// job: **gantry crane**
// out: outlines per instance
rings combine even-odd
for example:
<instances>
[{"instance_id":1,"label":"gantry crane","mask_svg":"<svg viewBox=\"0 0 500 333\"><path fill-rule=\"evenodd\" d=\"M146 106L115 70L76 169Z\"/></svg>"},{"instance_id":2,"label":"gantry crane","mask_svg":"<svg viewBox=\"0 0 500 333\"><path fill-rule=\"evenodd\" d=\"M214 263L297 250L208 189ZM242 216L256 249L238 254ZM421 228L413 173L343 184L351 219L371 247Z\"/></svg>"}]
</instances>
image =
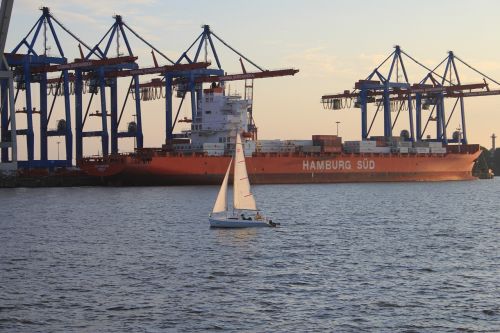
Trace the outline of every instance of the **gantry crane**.
<instances>
[{"instance_id":1,"label":"gantry crane","mask_svg":"<svg viewBox=\"0 0 500 333\"><path fill-rule=\"evenodd\" d=\"M223 83L230 81L245 80L245 94L244 98L248 99L253 98L253 79L266 78L294 75L299 71L295 69L266 70L256 64L241 53L232 47L210 29L209 25L204 25L202 32L181 56L175 64L180 64L184 62L191 64L197 63L201 55L201 51L205 49L205 63L207 59L208 48L210 48L216 63L216 69L205 68L185 73L167 74L163 80L155 79L147 83L141 84L140 87L146 91L149 89L160 89L165 88L166 94L167 121L166 128L166 133L167 143L171 141L174 137L173 131L176 123L184 100L187 92L190 92L191 102L191 116L193 120L197 112L197 101L201 96L201 92L203 83ZM223 69L219 56L214 44L214 38L240 57L239 59L243 73L239 74L226 74ZM254 123L252 106L253 102L249 99L248 114L249 119L247 131L256 135L257 128ZM172 93L175 87L177 91L177 96L182 99L179 105L175 118L173 116L173 112ZM243 59L254 67L259 70L255 72L247 72L242 60ZM189 58L189 52L197 45L195 55Z\"/></svg>"},{"instance_id":2,"label":"gantry crane","mask_svg":"<svg viewBox=\"0 0 500 333\"><path fill-rule=\"evenodd\" d=\"M361 109L361 136L363 140L368 139L378 113L382 108L384 117L383 121L384 137L393 137L393 130L401 112L407 109L409 122L408 141L420 141L424 140L424 134L430 121L436 121L436 135L432 140L448 143L459 142L467 145L467 138L465 114L464 97L499 95L500 90L491 90L485 79L498 84L498 82L483 74L455 56L453 52L433 69L427 67L397 46L395 46L395 50L379 65L372 72L366 79L357 81L353 91L347 90L339 94L325 95L321 98L324 108L336 110L353 106ZM457 70L456 59L483 76L483 82L470 84L462 84ZM429 72L419 83L411 84L403 60L403 55L418 65ZM452 116L459 102L461 112L461 128L459 134L450 139L447 135L447 130ZM447 98L456 98L455 104L449 116L446 117L444 100ZM368 104L376 104L376 109L368 127ZM380 69L389 59L392 59L389 69L388 74L384 75ZM431 110L424 126L423 124L422 110ZM445 63L444 73L439 74L438 70ZM393 121L392 112L397 112Z\"/></svg>"},{"instance_id":3,"label":"gantry crane","mask_svg":"<svg viewBox=\"0 0 500 333\"><path fill-rule=\"evenodd\" d=\"M56 24L78 42L88 48L86 44L63 25L51 14L49 8L41 7L42 14L27 34L17 45L11 53L6 54L9 65L14 71L16 86L16 100L20 91L25 91L25 107L17 112L26 114L27 128L15 130L15 135L25 135L27 139L27 161L20 161L19 165L26 168L39 167L70 166L72 162L73 136L71 126L71 118L69 86L70 78L69 68L60 65L69 66L62 46L55 29ZM49 136L65 136L66 157L64 161L48 161L48 140ZM60 86L52 101L50 111L48 105L48 94L49 80L47 75L54 66L61 66L57 71L61 72L59 81ZM49 131L48 126L58 94L64 96L64 118L58 121L56 130ZM35 160L35 130L33 124L33 115L40 115L40 160ZM33 89L32 84L39 84L40 107L38 111L33 105L32 97ZM50 33L56 44L58 56L49 56L47 41ZM41 54L35 50L35 45L42 30L43 48ZM26 47L26 53L18 53L22 47Z\"/></svg>"}]
</instances>

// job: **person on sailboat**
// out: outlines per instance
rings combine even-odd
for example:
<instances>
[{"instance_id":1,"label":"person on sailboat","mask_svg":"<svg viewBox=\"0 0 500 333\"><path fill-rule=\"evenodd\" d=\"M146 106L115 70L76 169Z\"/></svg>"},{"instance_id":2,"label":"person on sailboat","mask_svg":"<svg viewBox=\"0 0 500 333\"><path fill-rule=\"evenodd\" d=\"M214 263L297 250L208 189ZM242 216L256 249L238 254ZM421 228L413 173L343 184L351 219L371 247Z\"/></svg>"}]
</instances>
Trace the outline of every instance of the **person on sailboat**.
<instances>
[{"instance_id":1,"label":"person on sailboat","mask_svg":"<svg viewBox=\"0 0 500 333\"><path fill-rule=\"evenodd\" d=\"M257 220L262 220L262 217L259 212L257 212L255 218Z\"/></svg>"}]
</instances>

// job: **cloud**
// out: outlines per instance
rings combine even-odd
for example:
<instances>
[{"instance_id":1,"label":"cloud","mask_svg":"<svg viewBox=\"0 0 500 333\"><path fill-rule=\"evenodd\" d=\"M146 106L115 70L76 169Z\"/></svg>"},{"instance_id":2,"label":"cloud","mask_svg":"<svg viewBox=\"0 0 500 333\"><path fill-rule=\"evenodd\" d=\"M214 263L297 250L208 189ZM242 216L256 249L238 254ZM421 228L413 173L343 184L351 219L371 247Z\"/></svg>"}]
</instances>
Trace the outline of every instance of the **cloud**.
<instances>
[{"instance_id":1,"label":"cloud","mask_svg":"<svg viewBox=\"0 0 500 333\"><path fill-rule=\"evenodd\" d=\"M301 71L301 75L312 77L329 77L339 72L343 72L342 67L337 57L332 55L333 52L328 51L323 47L318 47L316 48L311 48L295 53L293 53L285 57L286 63L293 64L294 67L298 67Z\"/></svg>"}]
</instances>

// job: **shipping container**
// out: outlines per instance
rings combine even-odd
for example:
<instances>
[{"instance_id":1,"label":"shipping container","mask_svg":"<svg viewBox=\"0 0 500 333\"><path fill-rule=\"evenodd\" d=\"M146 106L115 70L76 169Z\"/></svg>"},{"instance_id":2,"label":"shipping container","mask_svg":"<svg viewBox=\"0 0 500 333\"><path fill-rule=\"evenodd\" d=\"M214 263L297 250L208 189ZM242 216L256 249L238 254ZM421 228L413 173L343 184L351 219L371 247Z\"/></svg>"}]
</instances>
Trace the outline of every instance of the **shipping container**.
<instances>
[{"instance_id":1,"label":"shipping container","mask_svg":"<svg viewBox=\"0 0 500 333\"><path fill-rule=\"evenodd\" d=\"M431 153L438 154L446 154L447 151L446 148L440 147L431 147L430 150Z\"/></svg>"},{"instance_id":2,"label":"shipping container","mask_svg":"<svg viewBox=\"0 0 500 333\"><path fill-rule=\"evenodd\" d=\"M432 148L442 148L442 142L428 142L429 147Z\"/></svg>"},{"instance_id":3,"label":"shipping container","mask_svg":"<svg viewBox=\"0 0 500 333\"><path fill-rule=\"evenodd\" d=\"M412 147L412 142L410 141L400 141L402 142L398 142L394 145L397 147L401 147L410 148Z\"/></svg>"},{"instance_id":4,"label":"shipping container","mask_svg":"<svg viewBox=\"0 0 500 333\"><path fill-rule=\"evenodd\" d=\"M309 153L317 153L321 152L321 147L319 146L302 146L301 148L302 152Z\"/></svg>"},{"instance_id":5,"label":"shipping container","mask_svg":"<svg viewBox=\"0 0 500 333\"><path fill-rule=\"evenodd\" d=\"M311 140L290 140L290 142L294 144L294 145L298 147L307 146L313 146L313 141Z\"/></svg>"},{"instance_id":6,"label":"shipping container","mask_svg":"<svg viewBox=\"0 0 500 333\"><path fill-rule=\"evenodd\" d=\"M322 146L321 148L321 152L326 153L340 153L342 150L341 146Z\"/></svg>"},{"instance_id":7,"label":"shipping container","mask_svg":"<svg viewBox=\"0 0 500 333\"><path fill-rule=\"evenodd\" d=\"M421 141L417 142L415 142L413 143L413 147L417 148L418 147L429 147L429 142Z\"/></svg>"},{"instance_id":8,"label":"shipping container","mask_svg":"<svg viewBox=\"0 0 500 333\"><path fill-rule=\"evenodd\" d=\"M429 153L429 148L427 147L413 147L415 148L410 148L410 152L412 153L421 154L425 154Z\"/></svg>"}]
</instances>

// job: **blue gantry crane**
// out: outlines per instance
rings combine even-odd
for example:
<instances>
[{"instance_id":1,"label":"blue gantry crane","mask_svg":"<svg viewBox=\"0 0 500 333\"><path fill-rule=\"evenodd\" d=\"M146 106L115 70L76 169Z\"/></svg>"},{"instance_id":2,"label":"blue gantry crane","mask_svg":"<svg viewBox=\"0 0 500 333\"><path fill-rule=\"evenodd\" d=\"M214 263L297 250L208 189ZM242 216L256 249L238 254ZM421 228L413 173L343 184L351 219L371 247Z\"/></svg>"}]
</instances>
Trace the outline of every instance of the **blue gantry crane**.
<instances>
[{"instance_id":1,"label":"blue gantry crane","mask_svg":"<svg viewBox=\"0 0 500 333\"><path fill-rule=\"evenodd\" d=\"M70 166L72 162L72 149L73 145L71 124L69 74L66 68L61 67L58 90L54 95L50 110L48 106L48 86L47 67L67 64L67 59L54 26L57 25L82 44L87 45L69 31L56 19L52 15L48 7L41 7L42 14L28 33L10 53L5 54L9 65L14 70L14 80L16 84L16 102L20 91L24 91L25 99L25 107L16 111L16 113L26 113L27 125L26 129L17 129L16 134L26 136L27 148L27 161L20 161L19 166L28 168L37 167ZM65 136L65 161L48 161L48 136ZM64 97L64 118L57 121L57 130L48 130L56 98L60 95ZM35 161L35 131L33 125L33 115L40 115L40 159ZM57 56L49 56L47 41L50 34L56 44ZM32 96L35 84L39 85L40 106L38 110L33 104ZM42 31L43 38L43 48L42 52L37 52L35 46ZM27 49L25 53L17 53L23 48Z\"/></svg>"},{"instance_id":2,"label":"blue gantry crane","mask_svg":"<svg viewBox=\"0 0 500 333\"><path fill-rule=\"evenodd\" d=\"M404 51L400 46L395 46L394 51L363 80L359 80L352 91L346 90L342 93L322 96L321 100L325 109L336 110L353 107L361 109L361 136L363 140L369 139L373 126L378 114L382 110L384 116L383 123L383 136L388 138L393 136L393 130L402 111L408 111L408 120L409 130L402 131L407 140L412 141L433 140L445 143L459 143L467 144L467 136L465 114L464 97L499 95L500 90L491 90L486 79L498 85L499 83L461 60L452 52L432 70ZM479 83L467 84L462 84L457 68L456 59L477 73L483 76L483 81ZM425 77L417 83L411 85L404 61L403 56L427 71ZM460 132L454 132L453 138L448 138L447 131L451 119L456 109L459 104L461 119ZM450 114L446 118L445 102L447 98L456 100ZM434 136L430 135L424 137L430 121L436 122L436 131ZM374 104L376 108L368 127L369 104ZM381 68L391 58L388 74L381 73ZM424 126L423 110L431 110ZM438 72L444 63L443 73ZM394 120L391 113L396 113Z\"/></svg>"},{"instance_id":3,"label":"blue gantry crane","mask_svg":"<svg viewBox=\"0 0 500 333\"><path fill-rule=\"evenodd\" d=\"M210 50L216 63L216 68L201 68L184 72L166 73L162 81L157 79L150 82L141 84L141 88L148 89L161 89L165 88L166 94L166 140L169 144L174 138L174 129L177 122L180 111L187 93L190 92L191 106L191 116L193 120L197 112L198 99L201 98L203 83L218 83L223 84L227 81L245 80L245 98L254 97L250 90L253 89L253 79L275 77L293 75L297 73L298 69L266 70L259 66L227 43L210 29L210 25L203 25L201 33L180 56L176 62L177 66L183 63L190 64L197 64L202 54L202 50L204 50L204 57L203 62L208 62L208 50ZM240 61L243 73L239 74L226 74L222 67L222 63L214 43L214 39L218 41L238 56ZM249 120L249 126L248 131L256 135L257 128L254 123L252 112L252 104L250 100L248 112ZM173 97L172 92L176 89L176 96L181 98L175 117L173 115ZM243 59L254 67L259 71L253 72L247 72L243 63ZM246 82L251 80L251 85Z\"/></svg>"}]
</instances>

